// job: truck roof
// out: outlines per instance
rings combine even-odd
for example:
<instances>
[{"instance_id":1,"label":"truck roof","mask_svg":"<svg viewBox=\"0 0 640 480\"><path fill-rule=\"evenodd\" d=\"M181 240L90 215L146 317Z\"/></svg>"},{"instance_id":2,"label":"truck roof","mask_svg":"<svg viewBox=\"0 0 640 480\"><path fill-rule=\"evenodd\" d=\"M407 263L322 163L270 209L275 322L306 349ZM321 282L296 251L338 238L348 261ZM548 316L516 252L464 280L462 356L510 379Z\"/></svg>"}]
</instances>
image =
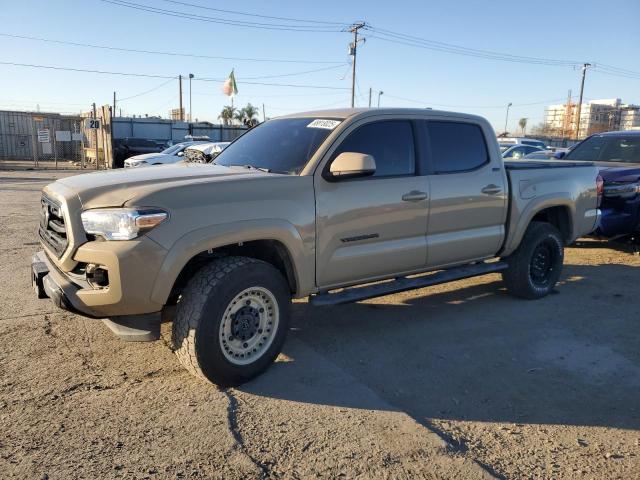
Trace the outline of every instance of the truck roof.
<instances>
[{"instance_id":1,"label":"truck roof","mask_svg":"<svg viewBox=\"0 0 640 480\"><path fill-rule=\"evenodd\" d=\"M429 108L343 108L339 109L334 109L314 110L284 115L277 118L290 118L313 117L326 118L345 119L356 116L364 116L382 114L389 114L410 115L423 114L427 113L436 116L458 116L468 118L472 118L484 120L484 118L476 115L459 112L455 112L440 110L436 110Z\"/></svg>"}]
</instances>

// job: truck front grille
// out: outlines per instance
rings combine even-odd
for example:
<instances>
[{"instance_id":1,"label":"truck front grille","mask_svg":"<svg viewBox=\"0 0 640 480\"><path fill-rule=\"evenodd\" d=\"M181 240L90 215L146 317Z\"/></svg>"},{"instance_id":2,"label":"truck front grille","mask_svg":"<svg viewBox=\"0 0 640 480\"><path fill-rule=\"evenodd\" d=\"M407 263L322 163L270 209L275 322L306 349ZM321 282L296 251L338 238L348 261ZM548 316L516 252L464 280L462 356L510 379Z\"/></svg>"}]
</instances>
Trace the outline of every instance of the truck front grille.
<instances>
[{"instance_id":1,"label":"truck front grille","mask_svg":"<svg viewBox=\"0 0 640 480\"><path fill-rule=\"evenodd\" d=\"M203 152L195 149L186 149L185 151L185 155L187 159L187 161L197 163L207 163L207 160Z\"/></svg>"},{"instance_id":2,"label":"truck front grille","mask_svg":"<svg viewBox=\"0 0 640 480\"><path fill-rule=\"evenodd\" d=\"M56 253L58 257L62 256L68 245L67 228L62 211L61 204L45 195L42 195L41 204L39 228L39 235L42 241Z\"/></svg>"}]
</instances>

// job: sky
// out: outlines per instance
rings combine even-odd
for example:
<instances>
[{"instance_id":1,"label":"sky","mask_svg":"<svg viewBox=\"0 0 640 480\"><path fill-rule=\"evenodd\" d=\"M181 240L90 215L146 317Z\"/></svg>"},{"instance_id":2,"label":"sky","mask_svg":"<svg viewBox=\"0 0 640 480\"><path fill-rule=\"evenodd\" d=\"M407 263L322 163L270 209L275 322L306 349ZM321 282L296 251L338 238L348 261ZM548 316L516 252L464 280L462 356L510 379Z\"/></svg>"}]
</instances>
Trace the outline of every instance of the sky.
<instances>
[{"instance_id":1,"label":"sky","mask_svg":"<svg viewBox=\"0 0 640 480\"><path fill-rule=\"evenodd\" d=\"M640 0L579 0L523 2L505 1L397 1L391 2L325 0L321 2L245 0L241 2L142 0L2 0L0 31L0 109L76 112L89 109L91 103L112 104L114 90L123 114L168 116L169 109L178 107L178 81L170 77L195 75L191 85L192 118L216 122L222 107L230 103L220 87L233 68L238 86L235 107L251 103L268 117L317 108L347 107L350 103L351 67L348 46L354 36L341 27L361 20L373 29L360 30L365 41L358 46L356 106L367 106L370 87L375 107L379 90L381 107L428 107L479 114L488 118L498 132L504 129L507 103L512 103L507 130L515 131L519 118L528 118L529 127L542 122L545 104L565 102L570 89L577 100L582 72L576 65L588 61L596 66L587 71L584 99L621 98L623 102L640 104ZM496 52L511 60L514 56L545 58L545 63L523 63L452 53L450 43L468 49ZM116 75L16 66L7 63L126 73L149 76ZM112 50L19 38L15 36L106 46ZM446 43L445 51L414 46L425 41ZM192 56L165 55L122 51L117 48L187 54ZM190 90L188 78L183 83L183 102L188 115ZM170 12L165 15L138 8L142 5ZM237 11L258 16L216 11L196 6ZM265 17L296 18L299 22Z\"/></svg>"}]
</instances>

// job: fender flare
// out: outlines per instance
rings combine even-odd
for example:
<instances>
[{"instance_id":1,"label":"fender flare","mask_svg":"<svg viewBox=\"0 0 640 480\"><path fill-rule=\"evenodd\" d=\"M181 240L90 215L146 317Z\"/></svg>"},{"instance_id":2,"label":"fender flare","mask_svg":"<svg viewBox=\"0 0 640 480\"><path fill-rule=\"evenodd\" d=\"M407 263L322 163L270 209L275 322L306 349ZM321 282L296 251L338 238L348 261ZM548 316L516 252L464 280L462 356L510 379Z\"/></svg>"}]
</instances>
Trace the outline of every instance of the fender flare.
<instances>
[{"instance_id":1,"label":"fender flare","mask_svg":"<svg viewBox=\"0 0 640 480\"><path fill-rule=\"evenodd\" d=\"M162 304L166 303L174 284L185 265L198 254L229 245L258 240L273 240L281 242L287 250L291 259L296 280L298 293L312 290L314 286L308 283L314 281L315 256L310 254L300 233L291 223L281 219L261 219L259 220L248 220L208 226L189 232L181 237L169 248L154 284L151 296L152 300Z\"/></svg>"},{"instance_id":2,"label":"fender flare","mask_svg":"<svg viewBox=\"0 0 640 480\"><path fill-rule=\"evenodd\" d=\"M522 212L514 211L510 213L512 219L514 215L518 218L518 222L509 226L509 230L507 234L507 242L502 250L499 254L501 256L507 256L514 252L520 244L529 225L535 216L542 211L549 208L558 207L567 208L569 212L570 230L570 237L573 238L575 227L573 224L575 215L575 204L569 192L564 192L561 194L555 193L541 196L534 199L528 204Z\"/></svg>"}]
</instances>

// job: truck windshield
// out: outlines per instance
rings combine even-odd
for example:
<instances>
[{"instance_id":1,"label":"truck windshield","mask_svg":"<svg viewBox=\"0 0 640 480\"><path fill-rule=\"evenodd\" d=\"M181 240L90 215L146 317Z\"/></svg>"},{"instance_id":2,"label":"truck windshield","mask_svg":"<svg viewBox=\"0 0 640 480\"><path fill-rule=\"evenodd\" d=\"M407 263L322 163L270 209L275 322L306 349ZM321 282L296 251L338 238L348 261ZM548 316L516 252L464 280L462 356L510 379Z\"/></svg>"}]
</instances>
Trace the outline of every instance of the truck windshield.
<instances>
[{"instance_id":1,"label":"truck windshield","mask_svg":"<svg viewBox=\"0 0 640 480\"><path fill-rule=\"evenodd\" d=\"M596 135L587 139L579 144L563 158L567 160L580 160L606 162L640 163L640 135L618 136L610 135Z\"/></svg>"},{"instance_id":2,"label":"truck windshield","mask_svg":"<svg viewBox=\"0 0 640 480\"><path fill-rule=\"evenodd\" d=\"M327 137L335 125L340 122L328 119L300 118L286 118L270 120L254 128L243 135L221 152L215 159L215 164L226 166L243 166L249 168L253 167L271 172L294 175L299 174L320 145ZM327 120L326 124L317 120Z\"/></svg>"}]
</instances>

